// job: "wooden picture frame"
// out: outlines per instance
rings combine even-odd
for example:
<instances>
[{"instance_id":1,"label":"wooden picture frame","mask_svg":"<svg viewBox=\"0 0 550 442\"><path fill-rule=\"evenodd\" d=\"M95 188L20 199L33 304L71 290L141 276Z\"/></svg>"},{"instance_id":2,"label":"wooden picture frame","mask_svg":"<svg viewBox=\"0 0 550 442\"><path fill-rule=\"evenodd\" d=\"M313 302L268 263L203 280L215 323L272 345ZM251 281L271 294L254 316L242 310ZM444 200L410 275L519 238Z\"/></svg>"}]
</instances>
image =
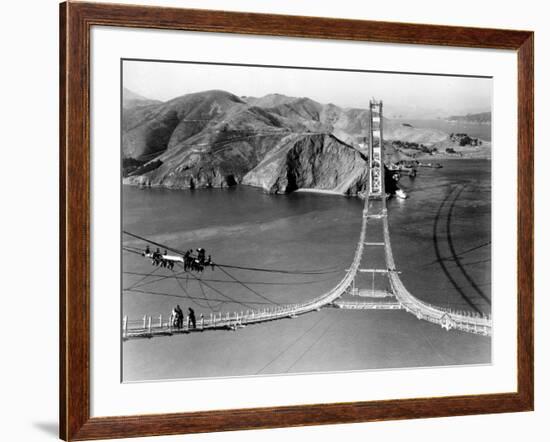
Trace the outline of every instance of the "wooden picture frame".
<instances>
[{"instance_id":1,"label":"wooden picture frame","mask_svg":"<svg viewBox=\"0 0 550 442\"><path fill-rule=\"evenodd\" d=\"M534 279L533 275L534 219L534 32L321 18L91 3L68 2L60 5L60 437L65 440L82 440L313 425L446 416L527 411L534 409ZM497 394L308 405L151 415L90 418L90 109L90 33L92 26L106 26L213 32L409 44L516 50L518 67L518 168L517 210L518 230L517 258L518 272L517 391Z\"/></svg>"}]
</instances>

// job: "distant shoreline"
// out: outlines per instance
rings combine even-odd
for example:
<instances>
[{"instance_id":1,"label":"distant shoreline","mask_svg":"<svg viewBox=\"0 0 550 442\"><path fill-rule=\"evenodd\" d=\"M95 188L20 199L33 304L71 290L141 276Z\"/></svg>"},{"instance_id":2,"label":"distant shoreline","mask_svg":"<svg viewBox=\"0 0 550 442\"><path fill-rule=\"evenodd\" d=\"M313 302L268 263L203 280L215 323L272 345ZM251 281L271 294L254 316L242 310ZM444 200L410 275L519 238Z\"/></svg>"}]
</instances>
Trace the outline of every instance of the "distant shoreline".
<instances>
[{"instance_id":1,"label":"distant shoreline","mask_svg":"<svg viewBox=\"0 0 550 442\"><path fill-rule=\"evenodd\" d=\"M491 125L491 122L489 121L476 122L476 121L456 120L441 120L449 123L458 124L478 125Z\"/></svg>"},{"instance_id":2,"label":"distant shoreline","mask_svg":"<svg viewBox=\"0 0 550 442\"><path fill-rule=\"evenodd\" d=\"M320 189L310 188L302 188L295 190L291 193L297 192L304 193L314 193L332 195L343 196L347 195L344 193L331 190Z\"/></svg>"},{"instance_id":3,"label":"distant shoreline","mask_svg":"<svg viewBox=\"0 0 550 442\"><path fill-rule=\"evenodd\" d=\"M161 189L177 191L181 190L188 191L213 190L211 189L220 190L230 190L236 187L246 187L260 191L274 196L281 195L289 195L296 192L301 193L311 193L331 195L342 196L348 196L346 193L323 189L307 188L300 188L287 193L270 193L260 186L253 186L249 184L238 183L233 186L215 187L214 186L208 187L191 188L189 187L168 187L160 185L141 185L136 183L128 182L123 179L122 184L123 186L143 188L144 189ZM349 195L352 196L359 196L357 195Z\"/></svg>"}]
</instances>

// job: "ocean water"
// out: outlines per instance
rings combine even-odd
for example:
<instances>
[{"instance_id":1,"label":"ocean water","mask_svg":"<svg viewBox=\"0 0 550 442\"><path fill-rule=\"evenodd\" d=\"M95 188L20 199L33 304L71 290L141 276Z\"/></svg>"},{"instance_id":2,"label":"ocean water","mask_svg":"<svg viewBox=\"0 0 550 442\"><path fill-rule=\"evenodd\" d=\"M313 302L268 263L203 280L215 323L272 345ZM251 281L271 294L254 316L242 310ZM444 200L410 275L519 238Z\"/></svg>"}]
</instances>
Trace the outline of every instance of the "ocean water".
<instances>
[{"instance_id":1,"label":"ocean water","mask_svg":"<svg viewBox=\"0 0 550 442\"><path fill-rule=\"evenodd\" d=\"M123 314L136 320L145 315L168 315L176 304L208 317L211 311L231 312L310 299L333 287L341 279L352 260L360 229L363 201L357 198L305 193L269 195L258 189L242 186L230 189L192 190L143 189L123 186L123 229L179 249L204 247L216 262L244 267L320 271L319 275L278 274L227 268L228 273L208 269L202 274L203 284L183 274L175 280L166 269L153 268L149 261L131 253L123 252ZM348 311L329 308L299 317L251 326L235 331L217 331L123 342L123 380L128 381L380 369L489 363L491 359L491 338L444 330L401 311ZM410 195L406 200L390 199L388 206L393 251L403 282L414 295L429 302L451 308L489 313L491 309L491 223L490 160L444 160L442 169L421 169L416 178L403 177L400 184ZM141 248L146 244L125 236L124 245ZM367 289L370 281L357 281ZM243 281L247 287L237 283L233 278Z\"/></svg>"},{"instance_id":2,"label":"ocean water","mask_svg":"<svg viewBox=\"0 0 550 442\"><path fill-rule=\"evenodd\" d=\"M491 141L492 137L491 124L466 123L457 123L444 120L432 119L395 119L394 121L411 124L413 126L419 128L435 129L440 130L448 134L453 133L466 133L471 136L479 138L486 141Z\"/></svg>"}]
</instances>

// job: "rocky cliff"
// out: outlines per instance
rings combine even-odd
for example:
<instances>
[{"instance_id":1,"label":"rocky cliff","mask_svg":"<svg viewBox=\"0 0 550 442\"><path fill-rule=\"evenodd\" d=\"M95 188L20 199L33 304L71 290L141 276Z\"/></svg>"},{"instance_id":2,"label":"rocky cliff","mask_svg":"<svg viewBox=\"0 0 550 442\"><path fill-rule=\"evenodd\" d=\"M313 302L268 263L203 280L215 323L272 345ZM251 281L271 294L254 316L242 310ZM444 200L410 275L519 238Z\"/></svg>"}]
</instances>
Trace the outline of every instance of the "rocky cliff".
<instances>
[{"instance_id":1,"label":"rocky cliff","mask_svg":"<svg viewBox=\"0 0 550 442\"><path fill-rule=\"evenodd\" d=\"M334 105L323 105L307 98L288 97L276 94L258 98L236 96L227 92L215 90L185 95L164 103L149 103L142 97L126 92L128 99L124 104L122 124L124 183L172 188L198 188L231 186L240 183L260 187L270 192L283 193L303 188L330 190L344 194L355 194L364 188L366 180L365 159L355 148L330 134L335 133L347 139L354 136L357 131L365 132L364 124L357 126L355 115Z\"/></svg>"},{"instance_id":2,"label":"rocky cliff","mask_svg":"<svg viewBox=\"0 0 550 442\"><path fill-rule=\"evenodd\" d=\"M305 97L288 97L277 93L259 97L239 97L226 91L214 90L184 95L164 103L152 101L126 90L123 96L122 146L124 182L128 184L174 188L226 187L241 183L261 187L270 192L283 193L305 188L329 190L344 194L355 194L364 189L367 177L365 159L358 149L365 141L369 127L369 110L343 108L330 104L322 104ZM390 137L394 129L390 120L385 120L385 135Z\"/></svg>"},{"instance_id":3,"label":"rocky cliff","mask_svg":"<svg viewBox=\"0 0 550 442\"><path fill-rule=\"evenodd\" d=\"M355 195L365 189L367 177L366 159L354 148L342 142L332 135L323 134L307 135L290 135L282 139L280 143L253 169L245 175L242 182L249 185L260 187L271 193L286 193L299 189L309 189L330 190L334 192L351 195Z\"/></svg>"}]
</instances>

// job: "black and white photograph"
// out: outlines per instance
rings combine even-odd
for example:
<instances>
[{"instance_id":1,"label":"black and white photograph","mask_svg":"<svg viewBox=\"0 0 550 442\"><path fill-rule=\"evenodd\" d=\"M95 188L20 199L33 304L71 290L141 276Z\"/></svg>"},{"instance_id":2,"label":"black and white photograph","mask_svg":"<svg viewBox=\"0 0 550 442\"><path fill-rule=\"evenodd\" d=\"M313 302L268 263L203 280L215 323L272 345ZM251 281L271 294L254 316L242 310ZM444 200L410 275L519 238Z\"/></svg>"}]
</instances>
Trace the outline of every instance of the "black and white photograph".
<instances>
[{"instance_id":1,"label":"black and white photograph","mask_svg":"<svg viewBox=\"0 0 550 442\"><path fill-rule=\"evenodd\" d=\"M33 0L3 3L3 80L2 305L5 335L1 378L6 411L0 433L5 441L116 440L223 442L372 442L544 441L550 410L550 323L544 316L550 309L550 273L545 268L550 258L550 204L545 189L546 165L550 164L550 131L546 130L550 106L550 28L544 2L483 2L466 0L452 7L438 0L373 2L313 0Z\"/></svg>"},{"instance_id":2,"label":"black and white photograph","mask_svg":"<svg viewBox=\"0 0 550 442\"><path fill-rule=\"evenodd\" d=\"M173 60L122 59L121 64L121 295L121 332L122 382L137 382L248 376L273 376L339 372L484 365L492 364L491 215L493 78L483 76L445 75L427 72L385 72L303 66L268 66Z\"/></svg>"}]
</instances>

